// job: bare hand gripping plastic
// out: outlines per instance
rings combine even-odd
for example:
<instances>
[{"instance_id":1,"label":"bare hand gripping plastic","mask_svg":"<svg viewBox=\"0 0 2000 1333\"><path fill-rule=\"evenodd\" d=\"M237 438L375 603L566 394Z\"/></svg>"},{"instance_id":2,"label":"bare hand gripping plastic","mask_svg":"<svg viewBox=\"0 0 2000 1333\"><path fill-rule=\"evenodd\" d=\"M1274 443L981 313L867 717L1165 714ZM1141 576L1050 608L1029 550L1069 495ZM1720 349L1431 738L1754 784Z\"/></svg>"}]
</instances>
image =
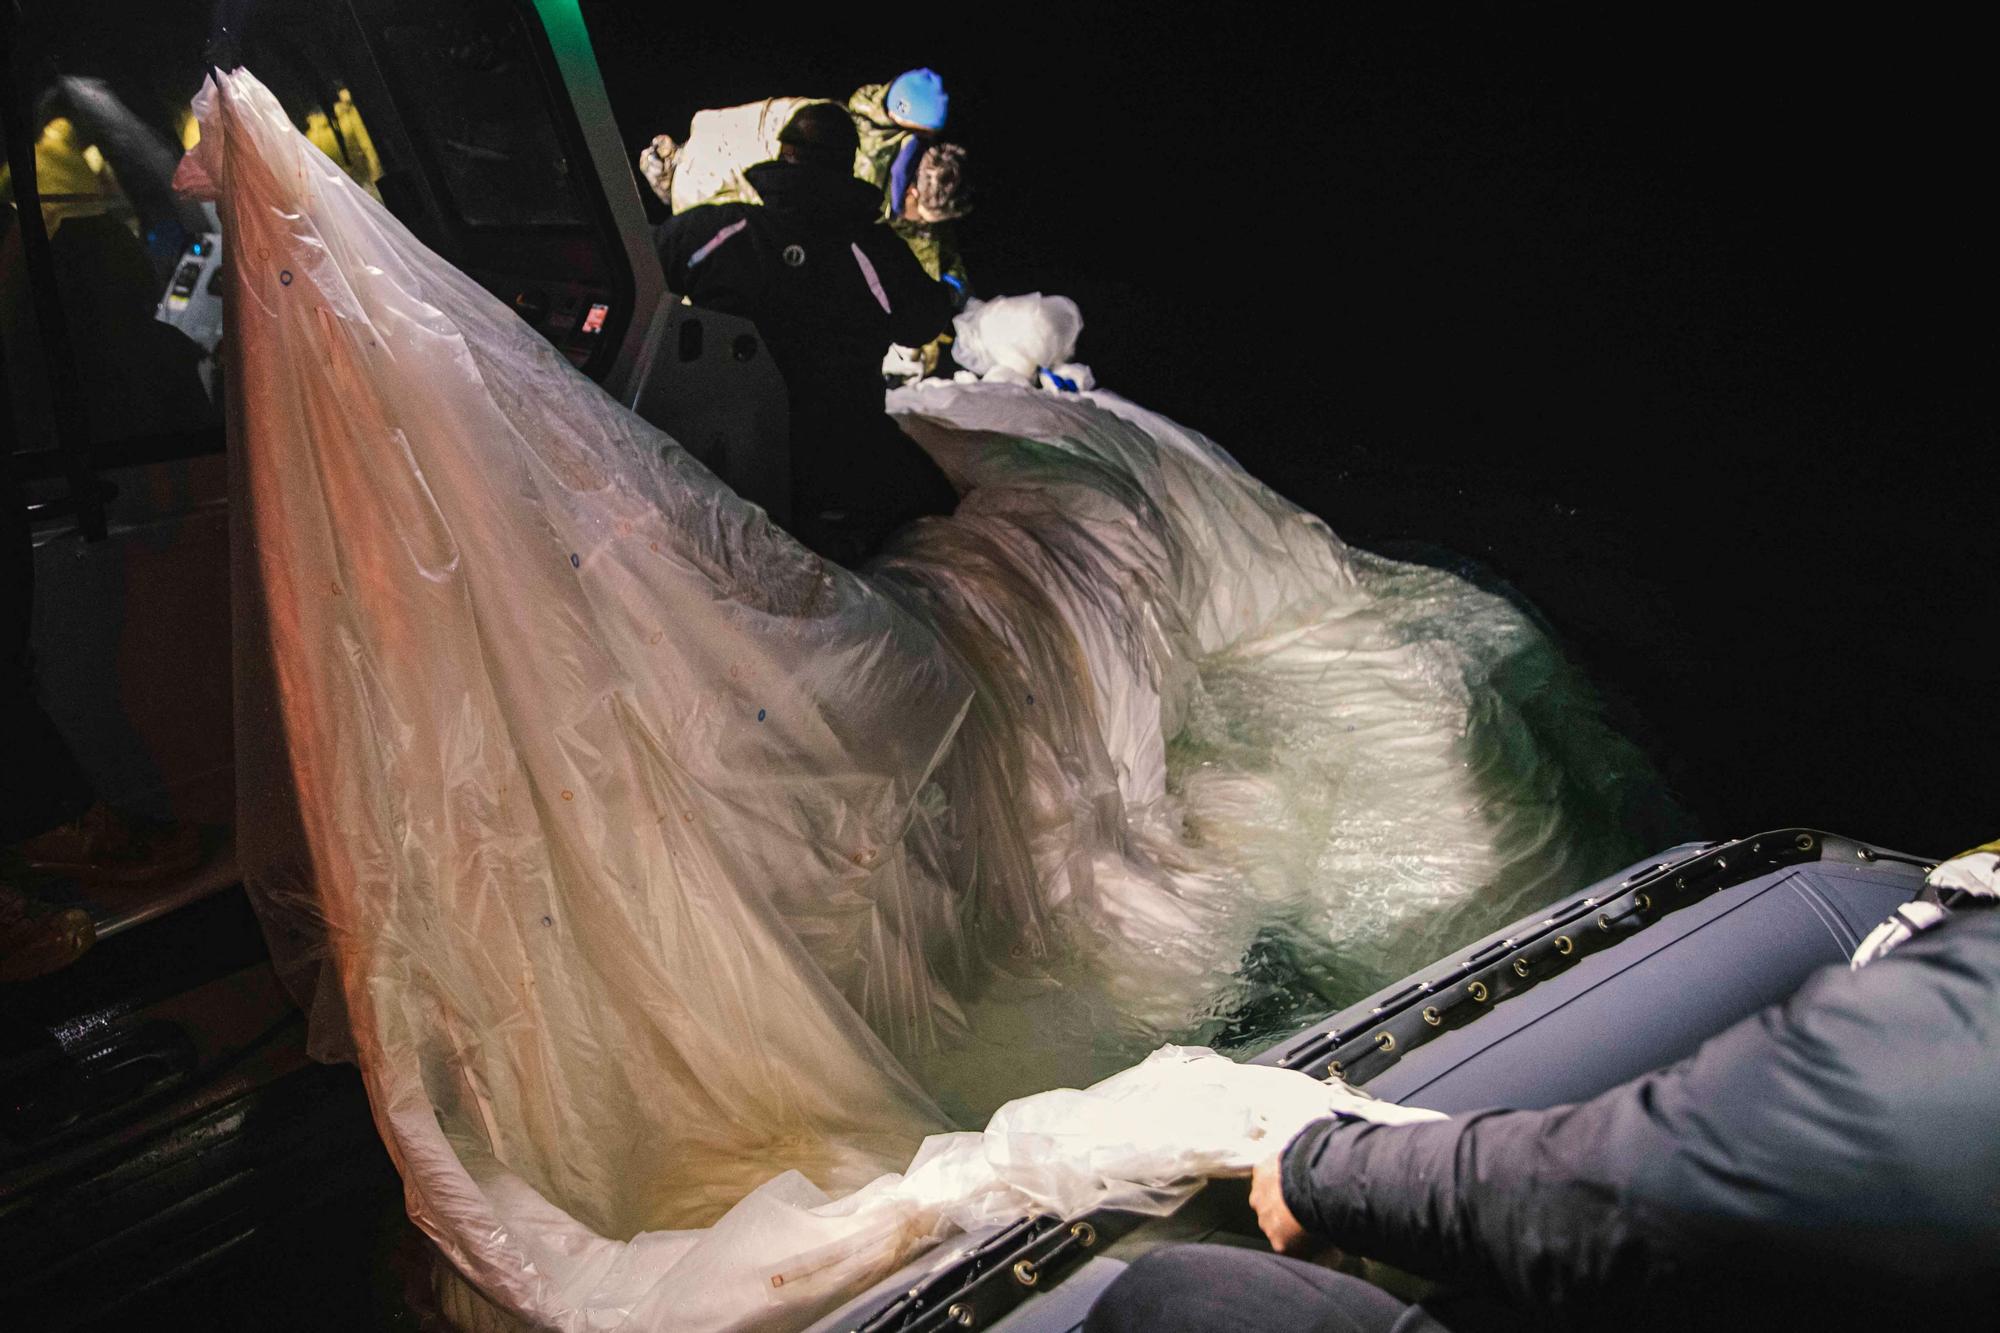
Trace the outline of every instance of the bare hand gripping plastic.
<instances>
[{"instance_id":1,"label":"bare hand gripping plastic","mask_svg":"<svg viewBox=\"0 0 2000 1333\"><path fill-rule=\"evenodd\" d=\"M578 372L504 305L441 260L297 133L264 87L244 72L217 75L196 100L202 135L179 180L221 207L227 259L241 833L249 888L323 1055L356 1057L415 1217L465 1276L508 1313L560 1329L797 1327L953 1228L1045 1210L1172 1207L1200 1173L1247 1170L1334 1096L1308 1078L1172 1048L1117 1074L1164 1041L1220 1034L1258 990L1244 957L1275 937L1305 955L1357 947L1386 967L1631 853L1614 828L1639 774L1535 631L1506 604L1448 575L1364 557L1249 477L1212 443L1118 397L986 384L905 391L890 406L966 492L957 516L919 523L865 576L822 563ZM1012 1101L1058 1082L1091 1089Z\"/></svg>"}]
</instances>

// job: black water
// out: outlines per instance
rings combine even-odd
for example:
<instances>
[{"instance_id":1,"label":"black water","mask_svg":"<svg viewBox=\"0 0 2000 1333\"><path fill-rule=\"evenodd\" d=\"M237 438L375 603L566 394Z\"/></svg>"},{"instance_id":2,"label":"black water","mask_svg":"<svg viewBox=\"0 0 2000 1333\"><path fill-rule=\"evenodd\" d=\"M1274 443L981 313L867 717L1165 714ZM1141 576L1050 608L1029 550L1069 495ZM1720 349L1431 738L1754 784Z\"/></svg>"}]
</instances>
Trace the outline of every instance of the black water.
<instances>
[{"instance_id":1,"label":"black water","mask_svg":"<svg viewBox=\"0 0 2000 1333\"><path fill-rule=\"evenodd\" d=\"M704 107L792 91L835 95L918 62L937 66L955 89L955 130L974 151L981 203L962 233L978 285L990 293L1043 289L1077 297L1088 322L1081 353L1105 384L1207 431L1279 489L1364 546L1467 554L1538 607L1713 837L1800 822L1937 855L1995 836L1991 630L2000 618L1992 571L1994 263L1982 182L1992 108L1970 34L1947 25L1759 18L1679 7L1641 17L1545 6L1326 12L1301 20L1155 8L1050 21L909 13L838 31L585 4L619 119L634 147Z\"/></svg>"}]
</instances>

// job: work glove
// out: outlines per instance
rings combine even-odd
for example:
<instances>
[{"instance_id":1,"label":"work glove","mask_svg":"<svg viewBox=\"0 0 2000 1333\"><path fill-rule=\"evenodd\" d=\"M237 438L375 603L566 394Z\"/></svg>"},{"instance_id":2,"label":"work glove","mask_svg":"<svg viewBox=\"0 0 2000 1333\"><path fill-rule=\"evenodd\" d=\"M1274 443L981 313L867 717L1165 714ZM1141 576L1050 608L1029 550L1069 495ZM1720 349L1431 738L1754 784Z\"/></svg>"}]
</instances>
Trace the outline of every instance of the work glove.
<instances>
[{"instance_id":1,"label":"work glove","mask_svg":"<svg viewBox=\"0 0 2000 1333\"><path fill-rule=\"evenodd\" d=\"M1923 891L1872 930L1852 955L1849 966L1856 970L1894 950L1915 935L1938 925L1960 909L2000 904L2000 852L1993 850L1997 844L1989 844L1935 866L1927 877Z\"/></svg>"},{"instance_id":2,"label":"work glove","mask_svg":"<svg viewBox=\"0 0 2000 1333\"><path fill-rule=\"evenodd\" d=\"M640 173L660 202L671 205L671 189L678 144L671 136L662 134L657 136L639 155L638 164Z\"/></svg>"},{"instance_id":3,"label":"work glove","mask_svg":"<svg viewBox=\"0 0 2000 1333\"><path fill-rule=\"evenodd\" d=\"M882 365L882 371L886 387L894 388L916 381L924 375L924 368L921 349L892 344L885 356Z\"/></svg>"}]
</instances>

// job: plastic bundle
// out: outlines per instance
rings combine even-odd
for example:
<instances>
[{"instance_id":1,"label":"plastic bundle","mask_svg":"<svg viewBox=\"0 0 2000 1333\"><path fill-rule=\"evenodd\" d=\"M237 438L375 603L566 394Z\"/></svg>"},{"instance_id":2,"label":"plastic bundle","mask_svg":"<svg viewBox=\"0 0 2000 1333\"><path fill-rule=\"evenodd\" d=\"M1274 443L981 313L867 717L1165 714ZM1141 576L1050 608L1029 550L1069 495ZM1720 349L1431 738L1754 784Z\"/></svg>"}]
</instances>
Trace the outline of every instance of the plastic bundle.
<instances>
[{"instance_id":1,"label":"plastic bundle","mask_svg":"<svg viewBox=\"0 0 2000 1333\"><path fill-rule=\"evenodd\" d=\"M1172 1206L1198 1172L1239 1169L1278 1142L1274 1107L1325 1107L1326 1089L1178 1052L1117 1077L1119 1111L1023 1148L1004 1128L1073 1105L1073 1093L1001 1113L985 1135L938 1133L1039 1086L1092 1083L1178 1033L1241 1030L1273 938L1310 959L1370 931L1379 956L1440 909L1513 901L1598 852L1627 757L1608 741L1582 762L1551 747L1536 710L1579 706L1542 639L1504 603L1446 575L1361 558L1202 439L1123 400L986 384L905 392L891 406L967 493L955 517L921 523L865 578L820 562L582 376L499 302L441 261L294 131L261 84L222 74L196 102L204 129L182 183L219 200L229 243L243 827L247 882L326 1051L349 1033L413 1214L465 1274L506 1310L560 1328L800 1324L951 1228L1046 1209ZM1180 1066L1194 1060L1229 1124L1195 1112ZM1162 1128L1128 1152L1140 1119Z\"/></svg>"},{"instance_id":2,"label":"plastic bundle","mask_svg":"<svg viewBox=\"0 0 2000 1333\"><path fill-rule=\"evenodd\" d=\"M1071 362L1084 323L1079 309L1070 298L1035 293L973 302L954 321L953 357L966 377L991 382L1087 389L1095 386L1088 367Z\"/></svg>"}]
</instances>

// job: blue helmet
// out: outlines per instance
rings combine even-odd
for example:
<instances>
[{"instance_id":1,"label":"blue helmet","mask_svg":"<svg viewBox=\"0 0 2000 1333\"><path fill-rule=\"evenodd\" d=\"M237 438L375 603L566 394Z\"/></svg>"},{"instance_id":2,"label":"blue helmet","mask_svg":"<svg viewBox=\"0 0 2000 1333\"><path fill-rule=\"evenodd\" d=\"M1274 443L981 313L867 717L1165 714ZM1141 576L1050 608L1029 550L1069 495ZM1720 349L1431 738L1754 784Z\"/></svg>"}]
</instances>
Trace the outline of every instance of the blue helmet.
<instances>
[{"instance_id":1,"label":"blue helmet","mask_svg":"<svg viewBox=\"0 0 2000 1333\"><path fill-rule=\"evenodd\" d=\"M940 131L946 122L949 102L941 77L929 68L920 68L898 75L889 86L885 99L885 110L894 121L907 128L930 132Z\"/></svg>"}]
</instances>

